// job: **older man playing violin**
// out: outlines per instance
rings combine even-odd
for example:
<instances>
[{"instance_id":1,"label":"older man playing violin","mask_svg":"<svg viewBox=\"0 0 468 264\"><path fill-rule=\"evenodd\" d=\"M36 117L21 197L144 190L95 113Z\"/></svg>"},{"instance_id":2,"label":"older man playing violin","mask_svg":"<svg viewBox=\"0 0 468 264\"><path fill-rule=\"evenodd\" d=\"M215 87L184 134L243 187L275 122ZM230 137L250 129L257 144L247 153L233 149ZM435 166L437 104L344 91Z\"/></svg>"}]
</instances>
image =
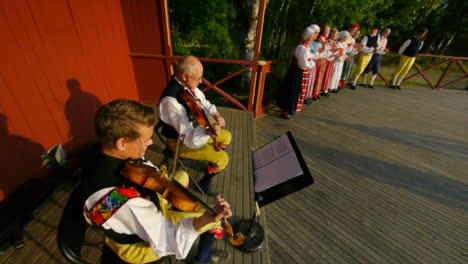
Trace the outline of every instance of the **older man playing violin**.
<instances>
[{"instance_id":1,"label":"older man playing violin","mask_svg":"<svg viewBox=\"0 0 468 264\"><path fill-rule=\"evenodd\" d=\"M203 67L200 61L194 56L186 56L179 61L176 66L176 72L163 92L161 98L159 105L159 116L163 124L162 134L166 137L166 141L168 145L174 153L178 153L179 157L202 161L206 161L209 163L206 174L199 183L203 191L210 196L215 196L220 194L212 188L212 179L226 167L229 161L228 154L223 150L231 143L231 136L230 132L224 129L225 124L225 120L217 110L215 105L206 100L205 95L196 87L201 83L203 72ZM201 126L199 118L183 97L186 92L196 101L203 112L216 122L207 126ZM182 142L180 147L178 142ZM215 147L213 143L217 143Z\"/></svg>"},{"instance_id":2,"label":"older man playing violin","mask_svg":"<svg viewBox=\"0 0 468 264\"><path fill-rule=\"evenodd\" d=\"M215 251L211 249L216 238L222 235L220 219L228 218L232 215L229 204L218 196L213 210L189 213L171 210L170 205L162 196L148 189L132 183L123 177L125 164L130 160L141 159L152 142L153 128L156 122L157 118L153 108L131 100L118 99L100 107L95 117L95 128L97 137L99 141L99 147L90 151L89 162L84 167L83 173L84 177L81 187L83 197L87 197L84 209L84 214L88 223L98 226L104 231L105 239L105 250L111 251L122 260L128 263L159 263L162 256L175 255L177 259L185 259L198 235L202 232L196 257L195 263L213 263L227 258L228 254L219 250ZM186 178L186 175L178 175L180 179Z\"/></svg>"}]
</instances>

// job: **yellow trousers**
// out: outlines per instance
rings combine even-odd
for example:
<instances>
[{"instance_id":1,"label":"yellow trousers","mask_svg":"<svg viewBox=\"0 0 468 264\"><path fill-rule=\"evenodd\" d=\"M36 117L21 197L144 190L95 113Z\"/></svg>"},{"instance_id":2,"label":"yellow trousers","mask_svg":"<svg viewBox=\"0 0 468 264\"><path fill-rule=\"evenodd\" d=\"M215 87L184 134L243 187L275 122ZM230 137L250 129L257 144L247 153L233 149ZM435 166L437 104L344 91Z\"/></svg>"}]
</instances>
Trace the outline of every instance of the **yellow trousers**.
<instances>
[{"instance_id":1,"label":"yellow trousers","mask_svg":"<svg viewBox=\"0 0 468 264\"><path fill-rule=\"evenodd\" d=\"M413 65L415 61L416 57L410 57L403 55L401 55L400 58L399 63L393 74L394 78L398 76L404 77L409 71Z\"/></svg>"},{"instance_id":2,"label":"yellow trousers","mask_svg":"<svg viewBox=\"0 0 468 264\"><path fill-rule=\"evenodd\" d=\"M179 157L195 160L206 161L214 165L214 168L222 170L227 166L229 162L229 158L227 152L221 150L218 152L216 152L211 144L213 141L210 139L207 144L198 149L192 149L183 144L179 144L179 151L178 153ZM225 129L221 129L220 134L216 138L218 144L229 145L231 141L231 133ZM174 154L177 146L177 139L167 138L166 141Z\"/></svg>"},{"instance_id":3,"label":"yellow trousers","mask_svg":"<svg viewBox=\"0 0 468 264\"><path fill-rule=\"evenodd\" d=\"M372 57L372 54L366 54L360 53L358 57L358 61L352 75L352 80L356 80L364 71L366 67L370 61Z\"/></svg>"}]
</instances>

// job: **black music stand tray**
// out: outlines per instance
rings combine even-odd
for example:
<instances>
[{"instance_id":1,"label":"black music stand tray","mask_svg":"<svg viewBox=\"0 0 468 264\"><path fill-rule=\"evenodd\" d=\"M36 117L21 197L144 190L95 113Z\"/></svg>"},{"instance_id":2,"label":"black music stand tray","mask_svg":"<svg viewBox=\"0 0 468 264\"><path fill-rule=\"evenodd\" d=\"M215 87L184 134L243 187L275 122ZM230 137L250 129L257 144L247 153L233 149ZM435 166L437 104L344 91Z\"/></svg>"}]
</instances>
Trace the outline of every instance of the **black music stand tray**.
<instances>
[{"instance_id":1,"label":"black music stand tray","mask_svg":"<svg viewBox=\"0 0 468 264\"><path fill-rule=\"evenodd\" d=\"M313 184L314 180L305 162L291 133L289 130L286 134L271 142L257 151L252 151L254 174L256 210L251 220L241 220L236 226L237 231L245 234L244 242L240 247L241 250L247 252L255 252L259 250L264 246L265 234L263 227L254 220L259 214L259 208L290 194Z\"/></svg>"}]
</instances>

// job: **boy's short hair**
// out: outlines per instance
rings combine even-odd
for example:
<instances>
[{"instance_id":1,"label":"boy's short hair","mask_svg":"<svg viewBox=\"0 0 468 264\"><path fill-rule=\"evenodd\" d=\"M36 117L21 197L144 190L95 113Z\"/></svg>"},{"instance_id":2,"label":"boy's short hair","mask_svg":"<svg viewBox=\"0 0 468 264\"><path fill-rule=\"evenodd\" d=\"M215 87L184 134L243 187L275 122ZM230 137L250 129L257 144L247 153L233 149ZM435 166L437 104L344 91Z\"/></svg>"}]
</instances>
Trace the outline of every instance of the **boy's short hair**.
<instances>
[{"instance_id":1,"label":"boy's short hair","mask_svg":"<svg viewBox=\"0 0 468 264\"><path fill-rule=\"evenodd\" d=\"M137 130L139 125L154 126L157 120L156 113L152 107L132 100L122 99L118 99L100 107L97 112L94 119L95 125L95 133L100 143L108 147L112 147L114 142L119 138L123 138L131 140L136 139L140 136Z\"/></svg>"}]
</instances>

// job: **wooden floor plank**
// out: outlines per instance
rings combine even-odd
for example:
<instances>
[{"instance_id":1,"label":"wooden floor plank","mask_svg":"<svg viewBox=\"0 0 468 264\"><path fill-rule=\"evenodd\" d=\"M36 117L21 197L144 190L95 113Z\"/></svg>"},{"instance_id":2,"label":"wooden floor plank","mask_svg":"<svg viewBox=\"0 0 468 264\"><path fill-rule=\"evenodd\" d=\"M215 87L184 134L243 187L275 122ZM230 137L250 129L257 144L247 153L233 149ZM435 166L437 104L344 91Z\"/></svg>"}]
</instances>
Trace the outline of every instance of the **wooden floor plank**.
<instances>
[{"instance_id":1,"label":"wooden floor plank","mask_svg":"<svg viewBox=\"0 0 468 264\"><path fill-rule=\"evenodd\" d=\"M227 199L233 206L233 210L238 219L250 219L253 200L253 194L251 182L253 178L249 151L253 146L255 132L253 122L252 114L238 110L220 107L219 109L226 119L227 127L233 135L233 144L229 147L230 163L225 171L215 178L214 183L225 194ZM33 218L28 224L25 231L25 246L20 249L8 249L0 258L0 264L22 263L67 263L61 255L56 244L56 230L62 211L73 187L67 186L61 186L36 210ZM227 250L231 255L231 263L243 263L247 264L268 263L269 255L267 249L251 254L242 252L234 248L223 239L216 242L216 247ZM155 165L160 165L166 159L161 153L165 145L155 136L153 140L155 145L151 146L147 153L146 158L152 161ZM95 245L86 245L82 247L82 256L91 263L99 263L101 251L101 244ZM191 176L197 181L201 179L206 169L206 164L202 162L183 160ZM102 235L91 228L87 233L85 240L90 242L102 241ZM167 160L168 169L172 170L173 158ZM200 195L207 202L212 203L215 199ZM196 245L190 253L190 258L194 257ZM175 263L183 263L182 260Z\"/></svg>"},{"instance_id":2,"label":"wooden floor plank","mask_svg":"<svg viewBox=\"0 0 468 264\"><path fill-rule=\"evenodd\" d=\"M253 121L251 113L225 108L220 109L233 136L233 143L228 150L230 163L224 172L214 182L232 205L237 219L250 219L254 207L250 148L263 146L287 131L291 131L315 180L313 185L261 208L260 224L265 228L267 243L262 251L252 254L241 253L224 240L216 241L216 246L231 252L233 263L468 263L468 163L468 94L463 91L434 91L426 89L405 88L400 92L376 86L373 90L358 87L356 91L347 90L309 105L291 121L280 119L278 108L267 108L264 117ZM0 258L0 263L65 263L55 244L55 229L70 190L66 188L56 190L36 211L32 220L26 227L24 248L8 249ZM203 176L206 163L183 160L191 175L198 181ZM156 146L147 154L157 164L164 160L160 153L164 147L155 139ZM95 263L99 261L100 248L84 247L85 254ZM214 199L201 196L208 202Z\"/></svg>"},{"instance_id":3,"label":"wooden floor plank","mask_svg":"<svg viewBox=\"0 0 468 264\"><path fill-rule=\"evenodd\" d=\"M288 235L281 230L281 225L288 223L300 230L313 226L319 230L312 229L307 233L296 238L300 242L287 238L291 243L281 244L269 242L270 252L288 252L301 255L316 262L331 251L336 250L335 260L350 263L462 263L468 261L468 191L468 138L465 133L468 129L467 93L454 91L433 91L425 89L405 89L400 93L380 87L373 90L360 88L356 91L347 90L304 107L303 112L296 115L292 121L279 119L279 109L269 108L266 115L256 121L258 145L263 145L288 131L292 132L315 179L315 184L266 206L268 237L274 238ZM296 252L299 243L307 243L324 244L315 251ZM298 211L293 216L299 220L286 220L283 211ZM348 259L343 251L354 257ZM316 235L315 240L308 237ZM278 214L283 215L281 222Z\"/></svg>"}]
</instances>

